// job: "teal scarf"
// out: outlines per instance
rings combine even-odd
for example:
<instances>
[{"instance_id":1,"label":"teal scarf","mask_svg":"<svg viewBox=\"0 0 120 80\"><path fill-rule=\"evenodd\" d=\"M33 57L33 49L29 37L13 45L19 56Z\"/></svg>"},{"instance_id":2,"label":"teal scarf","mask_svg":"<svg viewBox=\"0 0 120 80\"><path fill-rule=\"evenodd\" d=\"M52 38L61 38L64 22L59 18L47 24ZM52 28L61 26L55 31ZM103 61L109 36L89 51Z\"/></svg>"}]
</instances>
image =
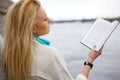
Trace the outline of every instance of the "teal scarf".
<instances>
[{"instance_id":1,"label":"teal scarf","mask_svg":"<svg viewBox=\"0 0 120 80\"><path fill-rule=\"evenodd\" d=\"M49 41L45 39L41 38L37 37L39 38L33 38L40 43L45 45L50 46L50 41Z\"/></svg>"}]
</instances>

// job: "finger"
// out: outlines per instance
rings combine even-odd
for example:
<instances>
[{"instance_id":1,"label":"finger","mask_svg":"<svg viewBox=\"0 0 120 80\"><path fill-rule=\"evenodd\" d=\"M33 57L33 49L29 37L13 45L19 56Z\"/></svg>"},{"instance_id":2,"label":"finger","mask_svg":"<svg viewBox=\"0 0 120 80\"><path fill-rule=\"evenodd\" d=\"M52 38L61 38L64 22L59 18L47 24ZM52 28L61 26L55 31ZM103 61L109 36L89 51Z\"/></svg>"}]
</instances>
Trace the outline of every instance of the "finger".
<instances>
[{"instance_id":1,"label":"finger","mask_svg":"<svg viewBox=\"0 0 120 80\"><path fill-rule=\"evenodd\" d=\"M102 52L102 50L97 53L101 54Z\"/></svg>"},{"instance_id":2,"label":"finger","mask_svg":"<svg viewBox=\"0 0 120 80\"><path fill-rule=\"evenodd\" d=\"M96 49L96 45L95 44L92 48L92 50L95 50Z\"/></svg>"}]
</instances>

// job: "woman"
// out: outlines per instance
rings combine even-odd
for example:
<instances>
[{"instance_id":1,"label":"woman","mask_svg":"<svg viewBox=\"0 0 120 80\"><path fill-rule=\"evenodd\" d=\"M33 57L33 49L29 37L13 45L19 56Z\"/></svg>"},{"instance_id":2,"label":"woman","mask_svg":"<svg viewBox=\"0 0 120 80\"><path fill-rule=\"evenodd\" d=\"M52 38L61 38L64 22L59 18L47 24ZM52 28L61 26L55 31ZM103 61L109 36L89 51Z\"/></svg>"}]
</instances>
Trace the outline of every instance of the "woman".
<instances>
[{"instance_id":1,"label":"woman","mask_svg":"<svg viewBox=\"0 0 120 80\"><path fill-rule=\"evenodd\" d=\"M26 80L30 79L47 80L73 80L68 70L62 57L57 54L60 53L60 51L55 48L48 46L45 45L37 41L36 38L38 38L38 37L49 33L50 29L50 22L51 22L44 10L40 4L37 0L21 0L13 5L10 9L7 16L6 26L5 33L5 42L3 52L3 61L7 77L8 80ZM76 78L76 80L87 80L88 75L92 67L92 64L95 59L101 54L102 50L101 50L98 52L94 51L95 47L95 45L92 50L90 52L86 63L79 75Z\"/></svg>"}]
</instances>

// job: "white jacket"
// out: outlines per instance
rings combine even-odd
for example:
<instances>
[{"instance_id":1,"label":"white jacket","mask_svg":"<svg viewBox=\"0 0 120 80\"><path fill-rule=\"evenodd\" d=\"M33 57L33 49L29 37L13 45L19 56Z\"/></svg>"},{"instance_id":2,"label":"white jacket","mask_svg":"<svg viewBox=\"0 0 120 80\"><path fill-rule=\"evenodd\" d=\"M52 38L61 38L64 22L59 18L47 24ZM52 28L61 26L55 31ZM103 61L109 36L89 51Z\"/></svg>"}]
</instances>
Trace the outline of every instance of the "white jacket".
<instances>
[{"instance_id":1,"label":"white jacket","mask_svg":"<svg viewBox=\"0 0 120 80\"><path fill-rule=\"evenodd\" d=\"M62 56L58 55L61 53L58 49L48 46L42 44L34 40L33 43L34 41L33 50L33 56L32 71L32 77L35 77L37 80L37 78L41 80L74 80L69 72L67 68L64 60ZM76 77L76 80L87 80L87 79L84 75L80 74Z\"/></svg>"}]
</instances>

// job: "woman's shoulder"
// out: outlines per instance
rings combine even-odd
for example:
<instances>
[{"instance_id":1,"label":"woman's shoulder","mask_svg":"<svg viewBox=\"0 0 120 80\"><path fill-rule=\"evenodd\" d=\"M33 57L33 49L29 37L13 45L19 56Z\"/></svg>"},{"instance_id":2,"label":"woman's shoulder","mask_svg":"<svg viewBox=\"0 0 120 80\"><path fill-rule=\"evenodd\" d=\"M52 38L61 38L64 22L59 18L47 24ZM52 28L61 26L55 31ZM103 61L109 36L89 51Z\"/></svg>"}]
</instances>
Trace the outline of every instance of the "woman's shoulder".
<instances>
[{"instance_id":1,"label":"woman's shoulder","mask_svg":"<svg viewBox=\"0 0 120 80\"><path fill-rule=\"evenodd\" d=\"M47 59L55 59L53 58L59 55L59 53L62 53L56 48L51 46L47 46L36 41L34 43L33 50L35 55L39 57L41 56L46 58L47 56Z\"/></svg>"},{"instance_id":2,"label":"woman's shoulder","mask_svg":"<svg viewBox=\"0 0 120 80\"><path fill-rule=\"evenodd\" d=\"M36 69L32 71L34 72L37 73L37 72L34 71L39 71L43 72L41 71L45 72L43 71L48 69L48 67L51 67L49 66L55 62L57 57L56 58L56 54L58 54L57 50L58 51L56 48L49 46L47 46L43 44L39 43L35 41L35 42L33 46L33 62L34 66L33 64L33 69ZM40 66L40 70L39 68ZM39 73L41 72L38 72Z\"/></svg>"},{"instance_id":3,"label":"woman's shoulder","mask_svg":"<svg viewBox=\"0 0 120 80\"><path fill-rule=\"evenodd\" d=\"M38 42L34 40L33 49L37 52L48 52L46 53L52 52L52 53L56 51L57 50L59 50L54 47L45 45Z\"/></svg>"}]
</instances>

